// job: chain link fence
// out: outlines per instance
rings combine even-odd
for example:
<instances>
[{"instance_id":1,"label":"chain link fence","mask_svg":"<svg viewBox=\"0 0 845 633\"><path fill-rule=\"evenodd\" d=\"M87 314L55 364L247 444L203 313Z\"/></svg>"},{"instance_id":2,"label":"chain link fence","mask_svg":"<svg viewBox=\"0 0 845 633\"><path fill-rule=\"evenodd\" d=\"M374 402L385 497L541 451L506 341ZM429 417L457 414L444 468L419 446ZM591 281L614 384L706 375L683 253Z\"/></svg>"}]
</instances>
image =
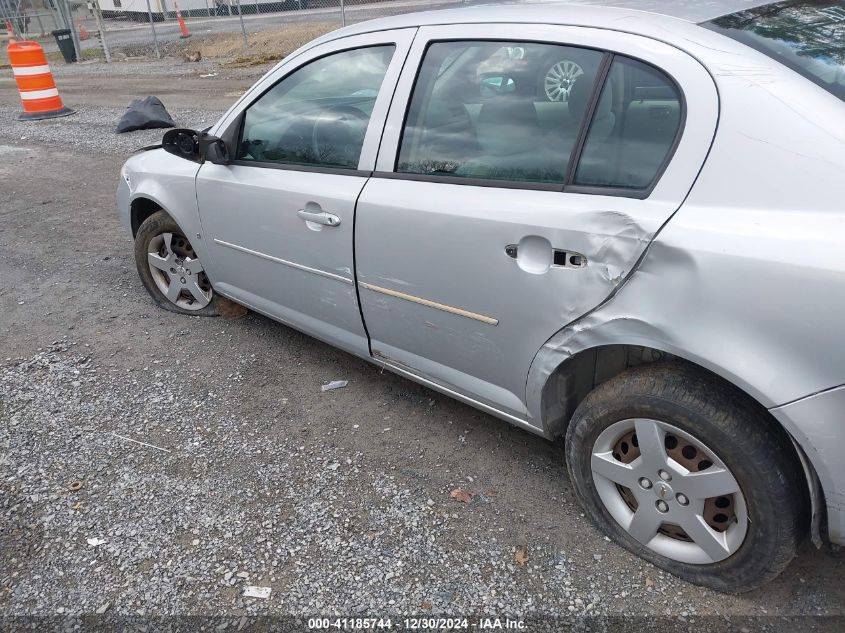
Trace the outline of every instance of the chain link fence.
<instances>
[{"instance_id":1,"label":"chain link fence","mask_svg":"<svg viewBox=\"0 0 845 633\"><path fill-rule=\"evenodd\" d=\"M276 55L284 55L319 35L349 23L390 15L436 7L465 4L466 0L145 0L0 0L0 17L16 39L38 40L48 53L59 51L54 32L63 29L70 30L76 60L99 59L110 61L115 57L160 57L180 53L201 42L207 45L215 40L240 36L244 50L252 44L264 44L277 32L285 42Z\"/></svg>"},{"instance_id":2,"label":"chain link fence","mask_svg":"<svg viewBox=\"0 0 845 633\"><path fill-rule=\"evenodd\" d=\"M11 26L13 35L19 39L35 39L47 36L54 30L58 28L63 28L64 24L56 6L48 0L41 2L37 0L0 0L0 16L4 30Z\"/></svg>"}]
</instances>

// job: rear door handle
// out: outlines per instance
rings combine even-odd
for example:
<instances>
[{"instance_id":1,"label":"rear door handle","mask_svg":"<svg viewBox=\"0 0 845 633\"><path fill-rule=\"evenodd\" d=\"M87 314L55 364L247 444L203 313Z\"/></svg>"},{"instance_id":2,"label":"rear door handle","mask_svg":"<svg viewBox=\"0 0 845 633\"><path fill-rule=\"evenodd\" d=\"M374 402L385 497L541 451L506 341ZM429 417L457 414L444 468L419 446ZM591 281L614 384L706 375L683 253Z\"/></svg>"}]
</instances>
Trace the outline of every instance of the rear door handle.
<instances>
[{"instance_id":1,"label":"rear door handle","mask_svg":"<svg viewBox=\"0 0 845 633\"><path fill-rule=\"evenodd\" d=\"M570 268L582 268L587 265L587 261L586 257L576 252L559 249L552 249L552 266ZM520 251L518 244L512 244L505 247L505 252L507 256L518 260Z\"/></svg>"},{"instance_id":2,"label":"rear door handle","mask_svg":"<svg viewBox=\"0 0 845 633\"><path fill-rule=\"evenodd\" d=\"M310 212L302 209L297 212L298 217L306 221L331 227L338 227L342 222L338 216L325 212Z\"/></svg>"}]
</instances>

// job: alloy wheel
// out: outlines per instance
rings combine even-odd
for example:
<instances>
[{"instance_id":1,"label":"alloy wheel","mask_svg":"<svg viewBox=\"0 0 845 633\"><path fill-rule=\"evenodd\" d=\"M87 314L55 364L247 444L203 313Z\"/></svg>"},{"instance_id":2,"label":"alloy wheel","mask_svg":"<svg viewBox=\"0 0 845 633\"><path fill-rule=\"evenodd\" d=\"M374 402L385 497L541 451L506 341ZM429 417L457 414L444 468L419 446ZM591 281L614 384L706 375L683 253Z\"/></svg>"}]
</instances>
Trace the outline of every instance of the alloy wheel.
<instances>
[{"instance_id":1,"label":"alloy wheel","mask_svg":"<svg viewBox=\"0 0 845 633\"><path fill-rule=\"evenodd\" d=\"M740 548L748 531L748 515L744 496L733 474L712 450L688 433L670 424L650 419L628 419L613 424L603 431L596 440L591 454L591 470L596 491L609 514L634 539L663 556L676 561L694 564L709 564L726 559Z\"/></svg>"},{"instance_id":2,"label":"alloy wheel","mask_svg":"<svg viewBox=\"0 0 845 633\"><path fill-rule=\"evenodd\" d=\"M551 101L564 102L568 101L569 95L574 85L579 77L584 74L583 69L576 63L569 60L563 60L554 64L547 72L544 81L544 87L547 98Z\"/></svg>"}]
</instances>

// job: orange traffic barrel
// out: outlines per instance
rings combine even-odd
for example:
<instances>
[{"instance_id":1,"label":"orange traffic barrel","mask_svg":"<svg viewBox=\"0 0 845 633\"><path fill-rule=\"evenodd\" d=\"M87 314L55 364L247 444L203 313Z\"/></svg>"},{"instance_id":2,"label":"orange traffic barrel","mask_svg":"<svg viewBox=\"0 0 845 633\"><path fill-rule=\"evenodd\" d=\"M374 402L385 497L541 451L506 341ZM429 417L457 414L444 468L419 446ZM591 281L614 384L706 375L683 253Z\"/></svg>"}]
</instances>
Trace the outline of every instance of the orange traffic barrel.
<instances>
[{"instance_id":1,"label":"orange traffic barrel","mask_svg":"<svg viewBox=\"0 0 845 633\"><path fill-rule=\"evenodd\" d=\"M37 120L65 116L75 113L72 109L65 107L60 97L42 47L35 41L20 41L8 45L7 52L23 105L23 112L18 116L18 120Z\"/></svg>"}]
</instances>

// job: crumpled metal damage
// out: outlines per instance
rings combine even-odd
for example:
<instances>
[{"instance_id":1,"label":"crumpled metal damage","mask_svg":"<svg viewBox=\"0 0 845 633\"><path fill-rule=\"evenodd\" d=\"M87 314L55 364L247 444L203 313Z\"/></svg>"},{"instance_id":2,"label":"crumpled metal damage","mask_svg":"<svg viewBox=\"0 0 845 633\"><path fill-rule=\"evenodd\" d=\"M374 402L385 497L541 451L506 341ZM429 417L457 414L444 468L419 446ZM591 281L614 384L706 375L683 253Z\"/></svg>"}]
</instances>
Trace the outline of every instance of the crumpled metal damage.
<instances>
[{"instance_id":1,"label":"crumpled metal damage","mask_svg":"<svg viewBox=\"0 0 845 633\"><path fill-rule=\"evenodd\" d=\"M448 184L373 178L366 184L356 209L356 263L362 310L372 342L373 351L516 417L525 418L525 378L536 351L564 323L573 321L612 294L635 265L655 233L678 206L673 200L610 199L603 196L568 196L548 191L503 190ZM553 248L585 256L587 265L569 268L554 264ZM509 243L528 245L515 256L506 254ZM531 209L530 214L513 210Z\"/></svg>"},{"instance_id":2,"label":"crumpled metal damage","mask_svg":"<svg viewBox=\"0 0 845 633\"><path fill-rule=\"evenodd\" d=\"M693 279L697 265L693 258L683 250L652 245L642 261L650 263L647 268L640 267L633 275L626 278L596 308L559 331L544 344L532 363L526 386L526 397L530 416L533 420L542 421L546 434L551 430L546 428L548 420L547 405L543 403L544 390L550 383L550 379L562 364L583 351L608 345L621 344L654 348L670 353L683 351L683 341L673 335L673 319L678 315L659 307L667 298L668 284L661 283L662 271L684 271ZM651 288L644 287L644 278L651 282ZM628 284L636 286L629 290Z\"/></svg>"},{"instance_id":3,"label":"crumpled metal damage","mask_svg":"<svg viewBox=\"0 0 845 633\"><path fill-rule=\"evenodd\" d=\"M654 229L642 227L632 216L616 211L607 211L595 214L597 218L607 221L616 231L614 235L603 235L595 248L591 261L598 263L599 274L615 289L632 269L632 264L636 263L636 257L642 254L644 248L654 236ZM634 252L625 253L630 248Z\"/></svg>"}]
</instances>

